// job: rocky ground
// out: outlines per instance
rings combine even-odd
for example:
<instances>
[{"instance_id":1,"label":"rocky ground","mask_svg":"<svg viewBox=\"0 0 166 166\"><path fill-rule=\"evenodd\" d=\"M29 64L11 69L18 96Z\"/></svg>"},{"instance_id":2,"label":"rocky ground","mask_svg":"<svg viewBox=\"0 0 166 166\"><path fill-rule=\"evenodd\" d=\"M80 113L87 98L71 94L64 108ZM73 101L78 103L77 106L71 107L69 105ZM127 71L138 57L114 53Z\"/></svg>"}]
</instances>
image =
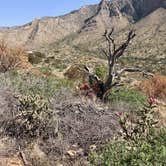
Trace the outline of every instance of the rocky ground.
<instances>
[{"instance_id":1,"label":"rocky ground","mask_svg":"<svg viewBox=\"0 0 166 166\"><path fill-rule=\"evenodd\" d=\"M25 119L17 119L18 102L11 91L7 89L3 89L5 90L1 90L0 97L1 105L0 103L1 113L0 112L1 120L1 130L0 147L1 163L5 162L10 166L19 165L23 165L26 163L32 163L29 165L51 165L61 163L69 165L69 163L80 162L86 162L80 158L86 158L89 151L94 148L98 145L103 143L114 137L114 133L118 132L119 126L117 118L115 114L115 110L99 102L94 102L89 99L85 99L78 97L77 98L73 97L64 101L59 101L53 100L51 106L54 113L54 117L50 117L56 119L56 130L54 135L51 128L51 133L49 133L49 126L47 130L48 135L35 137L29 140L29 134L24 131L19 127L24 124L18 122ZM76 161L71 161L74 159ZM41 163L44 162L45 164Z\"/></svg>"}]
</instances>

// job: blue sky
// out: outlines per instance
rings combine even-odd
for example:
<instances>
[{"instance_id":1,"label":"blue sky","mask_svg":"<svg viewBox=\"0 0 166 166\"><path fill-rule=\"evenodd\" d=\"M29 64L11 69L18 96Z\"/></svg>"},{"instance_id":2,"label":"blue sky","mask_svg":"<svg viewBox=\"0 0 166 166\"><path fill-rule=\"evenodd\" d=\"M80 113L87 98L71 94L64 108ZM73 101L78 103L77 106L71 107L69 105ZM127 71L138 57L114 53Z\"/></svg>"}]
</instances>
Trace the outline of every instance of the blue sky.
<instances>
[{"instance_id":1,"label":"blue sky","mask_svg":"<svg viewBox=\"0 0 166 166\"><path fill-rule=\"evenodd\" d=\"M21 25L31 21L31 20L35 18L39 18L45 16L56 16L64 14L76 9L78 9L82 6L90 4L95 4L99 3L100 0L0 0L0 26L8 26Z\"/></svg>"}]
</instances>

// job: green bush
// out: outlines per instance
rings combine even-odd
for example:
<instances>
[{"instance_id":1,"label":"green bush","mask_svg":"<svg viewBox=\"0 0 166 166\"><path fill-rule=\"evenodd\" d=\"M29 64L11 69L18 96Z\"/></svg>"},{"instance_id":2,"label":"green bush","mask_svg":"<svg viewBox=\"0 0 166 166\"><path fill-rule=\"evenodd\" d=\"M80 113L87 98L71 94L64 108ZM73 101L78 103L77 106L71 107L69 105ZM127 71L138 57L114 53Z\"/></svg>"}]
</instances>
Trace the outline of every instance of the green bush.
<instances>
[{"instance_id":1,"label":"green bush","mask_svg":"<svg viewBox=\"0 0 166 166\"><path fill-rule=\"evenodd\" d=\"M118 141L112 142L104 146L96 152L92 152L89 157L90 163L94 166L100 166L98 165L107 166L154 166L152 165L158 166L162 166L166 165L166 136L165 138L166 133L166 129L163 129L159 131L155 131L151 132L149 140L145 139L141 139L141 138L136 141L129 142L125 141Z\"/></svg>"},{"instance_id":2,"label":"green bush","mask_svg":"<svg viewBox=\"0 0 166 166\"><path fill-rule=\"evenodd\" d=\"M94 166L102 165L103 166L145 166L162 166L166 164L166 128L157 129L156 126L157 122L154 116L155 112L156 100L152 97L148 99L148 104L143 107L140 111L135 114L136 118L132 117L127 113L118 112L117 115L119 119L121 129L120 132L122 136L118 135L119 137L113 141L107 144L96 151L91 153L89 157L90 162Z\"/></svg>"},{"instance_id":3,"label":"green bush","mask_svg":"<svg viewBox=\"0 0 166 166\"><path fill-rule=\"evenodd\" d=\"M39 69L42 74L47 74L51 73L51 68L48 66L42 66L44 67L40 67Z\"/></svg>"},{"instance_id":4,"label":"green bush","mask_svg":"<svg viewBox=\"0 0 166 166\"><path fill-rule=\"evenodd\" d=\"M147 97L140 92L138 91L137 90L124 88L125 89L120 89L112 91L108 98L108 100L111 104L116 106L117 105L121 104L122 103L129 106L130 109L138 109L141 105L142 107L142 103L146 103L147 99Z\"/></svg>"},{"instance_id":5,"label":"green bush","mask_svg":"<svg viewBox=\"0 0 166 166\"><path fill-rule=\"evenodd\" d=\"M18 138L35 138L40 136L45 138L49 138L49 136L51 136L55 135L58 130L58 120L56 115L53 110L52 111L49 107L49 102L39 95L26 95L28 96L22 95L15 96L18 100L17 108L17 112L14 113L14 117L8 121L4 122L5 124L6 122L5 129L5 133L10 136Z\"/></svg>"},{"instance_id":6,"label":"green bush","mask_svg":"<svg viewBox=\"0 0 166 166\"><path fill-rule=\"evenodd\" d=\"M99 66L95 68L95 74L101 79L105 79L108 72L106 67L104 66Z\"/></svg>"}]
</instances>

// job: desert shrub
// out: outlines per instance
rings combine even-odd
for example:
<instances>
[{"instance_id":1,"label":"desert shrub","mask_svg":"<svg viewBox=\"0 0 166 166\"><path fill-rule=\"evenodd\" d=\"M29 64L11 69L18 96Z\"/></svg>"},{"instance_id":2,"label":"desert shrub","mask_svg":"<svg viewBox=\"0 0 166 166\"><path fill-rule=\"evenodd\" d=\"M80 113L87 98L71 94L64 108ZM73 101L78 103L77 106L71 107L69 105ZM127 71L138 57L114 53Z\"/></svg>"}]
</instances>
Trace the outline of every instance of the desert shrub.
<instances>
[{"instance_id":1,"label":"desert shrub","mask_svg":"<svg viewBox=\"0 0 166 166\"><path fill-rule=\"evenodd\" d=\"M58 63L60 64L56 64L56 66L54 66L57 70L58 68L60 72L61 72L68 67L66 66L68 65L66 65L62 63Z\"/></svg>"},{"instance_id":2,"label":"desert shrub","mask_svg":"<svg viewBox=\"0 0 166 166\"><path fill-rule=\"evenodd\" d=\"M159 75L155 75L155 76L149 79L142 81L139 86L139 89L147 95L150 96L154 96L152 97L158 98L165 99L166 95L166 76Z\"/></svg>"},{"instance_id":3,"label":"desert shrub","mask_svg":"<svg viewBox=\"0 0 166 166\"><path fill-rule=\"evenodd\" d=\"M157 165L161 166L166 164L166 139L165 134L166 136L166 129L162 129L162 130L154 132L151 132L150 137L151 135L151 140L141 139L139 139L136 141L129 142L125 141L117 141L109 143L97 151L91 153L89 159L92 165L95 166L101 165L106 166L122 166L135 165L139 166L146 165Z\"/></svg>"},{"instance_id":4,"label":"desert shrub","mask_svg":"<svg viewBox=\"0 0 166 166\"><path fill-rule=\"evenodd\" d=\"M30 66L30 64L28 62L28 58L26 56L25 51L24 49L20 47L14 48L9 48L7 44L3 41L0 41L0 71L3 72L17 68L26 68Z\"/></svg>"},{"instance_id":5,"label":"desert shrub","mask_svg":"<svg viewBox=\"0 0 166 166\"><path fill-rule=\"evenodd\" d=\"M137 108L138 109L141 105L142 107L142 103L145 103L147 99L146 96L141 93L142 92L136 91L138 90L123 88L125 89L120 89L112 91L113 92L109 95L108 100L112 105L116 107L117 106L121 103L122 105L122 103L128 106L130 108L128 109L133 109Z\"/></svg>"},{"instance_id":6,"label":"desert shrub","mask_svg":"<svg viewBox=\"0 0 166 166\"><path fill-rule=\"evenodd\" d=\"M16 110L14 114L13 118L8 121L7 118L5 122L5 126L4 130L7 135L18 138L27 138L42 137L46 138L57 133L58 128L58 124L56 116L53 112L49 107L48 102L38 95L32 95L26 96L20 95L16 97L18 98L17 112Z\"/></svg>"},{"instance_id":7,"label":"desert shrub","mask_svg":"<svg viewBox=\"0 0 166 166\"><path fill-rule=\"evenodd\" d=\"M32 64L38 64L42 62L45 57L45 54L38 51L30 51L26 54L28 54L28 61Z\"/></svg>"},{"instance_id":8,"label":"desert shrub","mask_svg":"<svg viewBox=\"0 0 166 166\"><path fill-rule=\"evenodd\" d=\"M149 98L147 104L144 104L143 108L138 111L134 112L134 116L133 113L124 113L120 112L116 114L119 116L119 120L122 131L122 138L126 140L136 140L142 137L148 139L150 134L151 129L155 128L158 121L155 115L157 114L157 112L156 107L157 107L156 103L156 99L152 98Z\"/></svg>"},{"instance_id":9,"label":"desert shrub","mask_svg":"<svg viewBox=\"0 0 166 166\"><path fill-rule=\"evenodd\" d=\"M70 79L74 80L79 79L80 80L84 80L87 74L85 73L83 69L83 65L80 64L80 65L75 64L71 66L66 70L65 74L64 72L64 76L65 76Z\"/></svg>"},{"instance_id":10,"label":"desert shrub","mask_svg":"<svg viewBox=\"0 0 166 166\"><path fill-rule=\"evenodd\" d=\"M48 66L44 66L39 69L41 73L47 75L47 76L51 75L51 68Z\"/></svg>"},{"instance_id":11,"label":"desert shrub","mask_svg":"<svg viewBox=\"0 0 166 166\"><path fill-rule=\"evenodd\" d=\"M106 76L108 71L107 70L105 66L99 66L95 68L95 73L93 74L95 74L101 79L105 79Z\"/></svg>"},{"instance_id":12,"label":"desert shrub","mask_svg":"<svg viewBox=\"0 0 166 166\"><path fill-rule=\"evenodd\" d=\"M0 87L0 118L1 116L0 121L0 135L2 134L1 132L3 127L5 127L4 121L5 122L9 120L9 121L11 120L13 116L13 111L14 113L17 109L16 105L17 107L17 103L18 104L16 99L13 94L13 91L11 90L7 87Z\"/></svg>"},{"instance_id":13,"label":"desert shrub","mask_svg":"<svg viewBox=\"0 0 166 166\"><path fill-rule=\"evenodd\" d=\"M137 112L137 118L133 120L129 115L122 113L117 113L120 118L120 124L122 131L122 136L119 140L118 138L97 150L97 151L91 153L89 158L93 166L94 165L104 165L106 166L115 165L119 166L124 165L136 165L140 166L145 165L162 165L166 164L166 139L164 135L166 134L166 128L160 129L156 129L155 126L157 122L154 117L155 99L151 98L150 97L148 105L145 105L141 112Z\"/></svg>"}]
</instances>

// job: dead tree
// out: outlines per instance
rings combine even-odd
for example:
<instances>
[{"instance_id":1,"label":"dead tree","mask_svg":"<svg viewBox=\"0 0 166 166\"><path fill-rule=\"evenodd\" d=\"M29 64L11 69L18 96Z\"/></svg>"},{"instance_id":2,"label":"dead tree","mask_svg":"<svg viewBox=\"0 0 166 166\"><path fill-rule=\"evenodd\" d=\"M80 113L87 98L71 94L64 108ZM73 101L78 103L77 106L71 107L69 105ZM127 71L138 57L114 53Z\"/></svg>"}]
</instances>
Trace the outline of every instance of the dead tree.
<instances>
[{"instance_id":1,"label":"dead tree","mask_svg":"<svg viewBox=\"0 0 166 166\"><path fill-rule=\"evenodd\" d=\"M122 56L130 43L130 42L136 35L134 31L132 29L128 34L127 39L119 46L118 47L116 46L114 38L112 36L114 29L113 29L109 32L106 30L103 36L104 36L108 45L108 48L106 49L101 49L102 53L106 56L108 63L108 75L106 81L103 81L101 80L93 74L90 73L87 67L85 67L85 69L89 74L89 81L90 83L92 79L95 80L99 90L99 92L97 92L97 97L99 97L101 99L105 100L110 90L111 89L115 86L119 86L121 82L115 81L115 78L119 77L122 73L127 72L143 72L141 73L145 74L147 73L138 68L126 68L122 69L119 71L116 70L115 67L116 64L118 59Z\"/></svg>"}]
</instances>

